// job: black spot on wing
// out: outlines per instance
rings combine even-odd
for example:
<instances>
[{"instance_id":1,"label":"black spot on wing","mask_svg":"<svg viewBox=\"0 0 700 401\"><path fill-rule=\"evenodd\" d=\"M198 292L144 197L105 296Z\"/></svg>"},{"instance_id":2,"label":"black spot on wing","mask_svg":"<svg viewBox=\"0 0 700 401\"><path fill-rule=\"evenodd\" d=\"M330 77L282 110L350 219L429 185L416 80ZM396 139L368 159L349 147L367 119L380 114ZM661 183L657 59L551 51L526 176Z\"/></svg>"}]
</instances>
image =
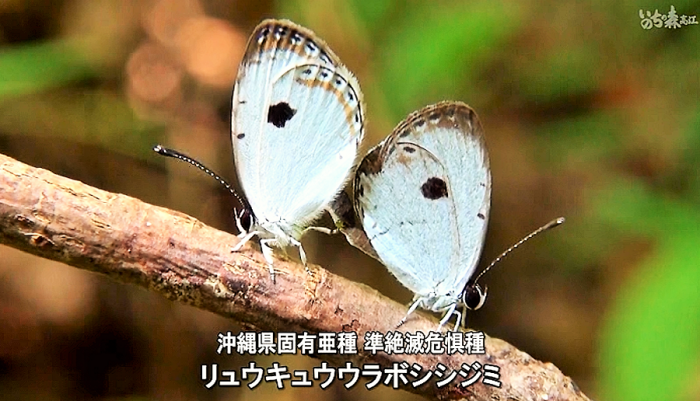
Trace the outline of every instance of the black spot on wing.
<instances>
[{"instance_id":1,"label":"black spot on wing","mask_svg":"<svg viewBox=\"0 0 700 401\"><path fill-rule=\"evenodd\" d=\"M306 50L307 48L308 53L315 53L318 49L318 47L313 41L309 40L306 45Z\"/></svg>"},{"instance_id":2,"label":"black spot on wing","mask_svg":"<svg viewBox=\"0 0 700 401\"><path fill-rule=\"evenodd\" d=\"M448 197L447 187L446 183L443 179L436 177L430 177L421 187L421 191L424 197L428 199L434 200L439 199L444 197Z\"/></svg>"},{"instance_id":3,"label":"black spot on wing","mask_svg":"<svg viewBox=\"0 0 700 401\"><path fill-rule=\"evenodd\" d=\"M288 31L288 28L284 26L277 26L275 30L275 35L279 38L286 36Z\"/></svg>"},{"instance_id":4,"label":"black spot on wing","mask_svg":"<svg viewBox=\"0 0 700 401\"><path fill-rule=\"evenodd\" d=\"M258 38L258 44L261 44L266 41L271 32L269 27L264 27L260 32Z\"/></svg>"},{"instance_id":5,"label":"black spot on wing","mask_svg":"<svg viewBox=\"0 0 700 401\"><path fill-rule=\"evenodd\" d=\"M324 63L329 64L333 64L333 63L327 53L323 51L321 51L319 57Z\"/></svg>"},{"instance_id":6,"label":"black spot on wing","mask_svg":"<svg viewBox=\"0 0 700 401\"><path fill-rule=\"evenodd\" d=\"M479 212L477 215L480 219L485 220L485 215L483 213Z\"/></svg>"},{"instance_id":7,"label":"black spot on wing","mask_svg":"<svg viewBox=\"0 0 700 401\"><path fill-rule=\"evenodd\" d=\"M277 104L269 107L267 123L272 123L275 127L280 128L284 127L287 122L296 114L296 110L291 108L287 102L281 102Z\"/></svg>"},{"instance_id":8,"label":"black spot on wing","mask_svg":"<svg viewBox=\"0 0 700 401\"><path fill-rule=\"evenodd\" d=\"M245 136L245 134L243 133L241 133L237 135L238 140L239 139L243 139Z\"/></svg>"}]
</instances>

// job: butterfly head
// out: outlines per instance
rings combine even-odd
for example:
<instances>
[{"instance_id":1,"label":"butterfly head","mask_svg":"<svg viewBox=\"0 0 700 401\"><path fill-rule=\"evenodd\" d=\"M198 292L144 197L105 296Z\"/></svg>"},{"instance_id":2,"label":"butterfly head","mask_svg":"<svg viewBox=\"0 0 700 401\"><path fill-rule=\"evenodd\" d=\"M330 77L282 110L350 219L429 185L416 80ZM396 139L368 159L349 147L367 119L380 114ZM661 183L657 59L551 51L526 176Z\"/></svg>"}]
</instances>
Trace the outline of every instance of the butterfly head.
<instances>
[{"instance_id":1,"label":"butterfly head","mask_svg":"<svg viewBox=\"0 0 700 401\"><path fill-rule=\"evenodd\" d=\"M486 300L488 287L486 286L482 289L479 284L474 282L469 282L461 294L462 302L468 309L473 310L477 310L481 308L484 304Z\"/></svg>"}]
</instances>

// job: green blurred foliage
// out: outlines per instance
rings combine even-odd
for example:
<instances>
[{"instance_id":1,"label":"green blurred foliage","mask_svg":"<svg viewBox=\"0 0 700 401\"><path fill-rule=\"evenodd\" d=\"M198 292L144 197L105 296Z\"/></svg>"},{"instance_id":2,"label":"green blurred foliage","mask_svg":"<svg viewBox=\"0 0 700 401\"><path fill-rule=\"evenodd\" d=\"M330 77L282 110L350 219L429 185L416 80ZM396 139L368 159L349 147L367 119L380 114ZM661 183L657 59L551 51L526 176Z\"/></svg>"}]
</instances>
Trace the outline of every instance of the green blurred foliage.
<instances>
[{"instance_id":1,"label":"green blurred foliage","mask_svg":"<svg viewBox=\"0 0 700 401\"><path fill-rule=\"evenodd\" d=\"M77 47L66 41L61 40L57 41L49 41L33 44L28 44L0 50L0 101L22 95L39 92L96 76L90 65L83 59L82 54Z\"/></svg>"},{"instance_id":2,"label":"green blurred foliage","mask_svg":"<svg viewBox=\"0 0 700 401\"><path fill-rule=\"evenodd\" d=\"M376 64L378 81L387 97L386 102L390 107L393 119L399 120L419 102L430 103L460 95L465 96L463 85L475 79L480 68L487 63L494 49L503 44L508 35L514 34L519 18L517 8L481 1L483 2L456 3L443 7L435 7L434 2L417 3L398 18L391 21L391 29L385 31L380 28L375 35L382 38L375 50L379 58Z\"/></svg>"},{"instance_id":3,"label":"green blurred foliage","mask_svg":"<svg viewBox=\"0 0 700 401\"><path fill-rule=\"evenodd\" d=\"M615 183L596 196L595 213L600 221L636 235L654 239L653 253L642 260L635 275L628 280L616 296L601 333L601 345L599 355L601 388L604 399L667 400L686 400L688 390L696 380L693 376L700 354L700 288L700 253L697 248L700 243L700 211L697 206L682 199L672 198L651 190L637 181Z\"/></svg>"}]
</instances>

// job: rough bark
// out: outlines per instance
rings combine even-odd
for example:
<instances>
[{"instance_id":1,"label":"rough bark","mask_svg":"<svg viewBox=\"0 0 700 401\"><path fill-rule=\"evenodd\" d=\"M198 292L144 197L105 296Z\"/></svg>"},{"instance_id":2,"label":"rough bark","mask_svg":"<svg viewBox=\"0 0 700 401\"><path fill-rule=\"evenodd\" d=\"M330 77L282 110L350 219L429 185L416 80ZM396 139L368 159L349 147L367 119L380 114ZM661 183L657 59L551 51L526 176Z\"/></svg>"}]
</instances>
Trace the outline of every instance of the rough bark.
<instances>
[{"instance_id":1,"label":"rough bark","mask_svg":"<svg viewBox=\"0 0 700 401\"><path fill-rule=\"evenodd\" d=\"M358 355L321 355L322 359L339 366L351 361L356 367L366 363L377 363L386 367L403 360L432 370L439 362L451 369L475 362L500 366L501 389L479 383L463 389L453 385L438 389L434 384L406 389L432 399L509 400L588 400L575 383L552 364L538 361L502 340L486 336L485 355L392 355L362 352L364 334L369 331L387 332L396 330L395 325L405 314L407 308L383 296L368 286L347 280L312 264L313 276L308 275L300 264L279 260L274 263L278 273L274 285L260 252L246 245L240 253L232 253L231 248L238 240L236 236L212 228L187 215L145 203L129 196L106 192L0 155L0 242L32 254L105 275L119 282L136 284L161 294L168 298L231 318L254 330L326 332L356 331L358 338ZM437 321L416 313L399 331L436 330Z\"/></svg>"}]
</instances>

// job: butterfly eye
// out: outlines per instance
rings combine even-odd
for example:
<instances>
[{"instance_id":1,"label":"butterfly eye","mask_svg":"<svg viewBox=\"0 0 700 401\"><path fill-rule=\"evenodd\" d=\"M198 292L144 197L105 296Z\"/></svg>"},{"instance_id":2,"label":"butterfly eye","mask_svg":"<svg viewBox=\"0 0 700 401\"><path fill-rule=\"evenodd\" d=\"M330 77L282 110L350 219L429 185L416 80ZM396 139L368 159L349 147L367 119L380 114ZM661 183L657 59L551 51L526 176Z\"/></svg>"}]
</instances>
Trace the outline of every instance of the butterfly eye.
<instances>
[{"instance_id":1,"label":"butterfly eye","mask_svg":"<svg viewBox=\"0 0 700 401\"><path fill-rule=\"evenodd\" d=\"M470 283L465 289L462 295L462 300L468 309L477 310L481 308L485 302L487 295L487 288L485 287L483 291L479 285Z\"/></svg>"},{"instance_id":2,"label":"butterfly eye","mask_svg":"<svg viewBox=\"0 0 700 401\"><path fill-rule=\"evenodd\" d=\"M246 208L241 211L241 212L238 218L239 218L242 226L243 227L248 231L252 229L255 221L255 217L250 209Z\"/></svg>"}]
</instances>

